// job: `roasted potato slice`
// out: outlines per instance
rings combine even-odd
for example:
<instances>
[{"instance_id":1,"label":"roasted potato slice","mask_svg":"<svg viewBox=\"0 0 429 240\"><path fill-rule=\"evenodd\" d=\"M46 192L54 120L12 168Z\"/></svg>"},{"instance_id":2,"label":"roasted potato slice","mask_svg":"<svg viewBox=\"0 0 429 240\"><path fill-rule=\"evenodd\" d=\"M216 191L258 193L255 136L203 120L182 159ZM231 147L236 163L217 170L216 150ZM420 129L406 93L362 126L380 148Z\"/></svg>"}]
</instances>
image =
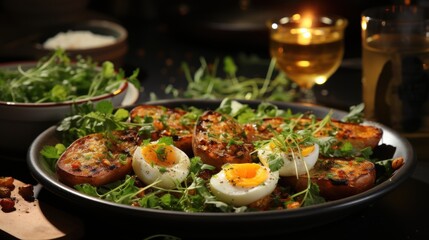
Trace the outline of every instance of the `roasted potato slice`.
<instances>
[{"instance_id":1,"label":"roasted potato slice","mask_svg":"<svg viewBox=\"0 0 429 240\"><path fill-rule=\"evenodd\" d=\"M374 148L378 145L383 134L382 129L373 126L351 123L347 123L331 120L330 124L328 124L315 134L316 137L335 136L338 140L343 142L346 141L350 142L355 148L359 150L367 147ZM273 135L273 132L280 132L291 121L295 121L294 119L288 120L279 117L277 118L267 118L260 122L245 124L244 127L248 141L254 141L266 139L270 139ZM298 130L303 128L312 123L310 119L305 118L296 120L297 122L293 124L293 127Z\"/></svg>"},{"instance_id":2,"label":"roasted potato slice","mask_svg":"<svg viewBox=\"0 0 429 240\"><path fill-rule=\"evenodd\" d=\"M116 131L108 133L94 133L78 139L73 142L59 158L56 165L56 172L59 180L65 184L71 186L78 184L88 183L94 186L101 186L123 178L132 172L132 157L136 147L141 143L137 131L133 130L124 130L122 131Z\"/></svg>"},{"instance_id":3,"label":"roasted potato slice","mask_svg":"<svg viewBox=\"0 0 429 240\"><path fill-rule=\"evenodd\" d=\"M192 146L194 155L200 157L204 163L214 166L219 170L225 163L248 163L252 162L251 153L254 149L252 143L247 142L243 128L236 120L231 117L215 111L208 110L201 115L197 121L193 136Z\"/></svg>"},{"instance_id":4,"label":"roasted potato slice","mask_svg":"<svg viewBox=\"0 0 429 240\"><path fill-rule=\"evenodd\" d=\"M371 161L365 160L324 159L319 159L314 167L309 171L310 175L310 180L319 186L320 194L323 197L328 200L334 200L343 198L357 194L372 188L375 184L376 176L376 170L375 166ZM303 174L305 175L285 177L281 180L288 185L292 186L297 191L303 190L307 187L308 181L308 174Z\"/></svg>"},{"instance_id":5,"label":"roasted potato slice","mask_svg":"<svg viewBox=\"0 0 429 240\"><path fill-rule=\"evenodd\" d=\"M192 133L196 122L189 119L184 120L183 116L187 113L185 110L178 108L168 108L164 106L144 105L140 105L133 108L130 112L130 118L132 122L153 123L154 130L150 136L152 140L156 140L164 136L173 137L174 145L182 150L189 155L192 154Z\"/></svg>"}]
</instances>

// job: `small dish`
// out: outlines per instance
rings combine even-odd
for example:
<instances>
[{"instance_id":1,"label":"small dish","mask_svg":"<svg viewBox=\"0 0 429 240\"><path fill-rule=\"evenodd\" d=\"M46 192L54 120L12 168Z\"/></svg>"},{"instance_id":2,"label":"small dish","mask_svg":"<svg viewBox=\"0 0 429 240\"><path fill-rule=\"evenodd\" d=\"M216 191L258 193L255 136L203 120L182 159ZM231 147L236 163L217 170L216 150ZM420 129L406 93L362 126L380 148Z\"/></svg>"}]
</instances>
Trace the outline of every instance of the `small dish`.
<instances>
[{"instance_id":1,"label":"small dish","mask_svg":"<svg viewBox=\"0 0 429 240\"><path fill-rule=\"evenodd\" d=\"M11 153L7 155L17 155L21 152L25 154L33 140L42 132L68 115L71 111L73 105L77 105L89 102L95 103L104 100L110 100L115 107L133 104L138 98L139 93L136 87L128 81L124 81L120 85L118 89L112 92L90 98L73 101L60 102L56 103L51 102L39 103L27 103L0 101L0 131L4 137L0 138L0 150L4 154ZM16 69L19 65L24 70L35 66L36 62L33 61L29 62L17 62L4 64L0 65L0 69Z\"/></svg>"},{"instance_id":2,"label":"small dish","mask_svg":"<svg viewBox=\"0 0 429 240\"><path fill-rule=\"evenodd\" d=\"M110 61L114 63L116 67L121 67L124 62L124 57L128 50L128 31L121 25L115 22L104 20L91 20L82 22L54 27L48 31L44 32L34 44L34 49L35 57L39 58L48 54L54 50L45 48L43 45L48 39L53 37L59 33L71 31L88 31L94 34L105 36L110 36L115 38L114 42L110 44L97 47L78 49L65 49L72 58L76 57L78 55L85 57L90 57L95 61L99 62Z\"/></svg>"}]
</instances>

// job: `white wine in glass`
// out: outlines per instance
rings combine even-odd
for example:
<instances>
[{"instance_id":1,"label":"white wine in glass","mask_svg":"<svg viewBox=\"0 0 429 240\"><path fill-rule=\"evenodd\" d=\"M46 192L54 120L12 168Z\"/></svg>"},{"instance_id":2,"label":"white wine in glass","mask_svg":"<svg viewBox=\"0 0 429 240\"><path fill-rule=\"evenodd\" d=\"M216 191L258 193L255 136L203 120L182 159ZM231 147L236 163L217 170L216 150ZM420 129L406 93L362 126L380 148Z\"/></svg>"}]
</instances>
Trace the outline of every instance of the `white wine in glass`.
<instances>
[{"instance_id":1,"label":"white wine in glass","mask_svg":"<svg viewBox=\"0 0 429 240\"><path fill-rule=\"evenodd\" d=\"M300 101L314 103L315 99L312 88L316 84L323 84L337 70L341 63L344 53L344 31L347 25L347 20L341 17L335 16L330 16L314 17L305 15L295 14L293 16L269 20L267 24L270 34L270 54L276 61L277 67L299 86L301 91Z\"/></svg>"}]
</instances>

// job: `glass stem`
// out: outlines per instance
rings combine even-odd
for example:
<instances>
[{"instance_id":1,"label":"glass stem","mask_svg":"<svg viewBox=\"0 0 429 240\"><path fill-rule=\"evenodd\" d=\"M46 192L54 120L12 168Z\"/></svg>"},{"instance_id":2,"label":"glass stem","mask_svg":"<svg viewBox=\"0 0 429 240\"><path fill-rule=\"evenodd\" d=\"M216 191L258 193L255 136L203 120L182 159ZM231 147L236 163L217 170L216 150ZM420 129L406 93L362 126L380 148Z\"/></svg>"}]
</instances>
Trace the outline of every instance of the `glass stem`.
<instances>
[{"instance_id":1,"label":"glass stem","mask_svg":"<svg viewBox=\"0 0 429 240\"><path fill-rule=\"evenodd\" d=\"M301 86L300 91L300 96L298 100L299 101L305 103L315 103L316 101L316 99L313 91L312 88L302 88Z\"/></svg>"}]
</instances>

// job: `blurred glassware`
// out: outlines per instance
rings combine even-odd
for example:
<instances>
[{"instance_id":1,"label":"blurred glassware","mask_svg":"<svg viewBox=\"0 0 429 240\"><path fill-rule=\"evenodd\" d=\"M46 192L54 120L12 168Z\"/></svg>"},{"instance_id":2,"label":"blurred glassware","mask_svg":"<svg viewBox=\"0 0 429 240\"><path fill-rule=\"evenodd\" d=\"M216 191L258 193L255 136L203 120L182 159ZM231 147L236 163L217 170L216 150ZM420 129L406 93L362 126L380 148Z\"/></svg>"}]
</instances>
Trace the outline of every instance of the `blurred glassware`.
<instances>
[{"instance_id":1,"label":"blurred glassware","mask_svg":"<svg viewBox=\"0 0 429 240\"><path fill-rule=\"evenodd\" d=\"M281 70L299 86L302 94L300 101L311 103L316 102L312 88L316 84L323 84L339 67L343 58L344 52L344 31L348 23L347 19L339 16L314 16L310 13L303 14L295 14L279 18L271 19L267 21L267 26L269 30L270 42L269 46L271 57L275 58L278 68Z\"/></svg>"},{"instance_id":2,"label":"blurred glassware","mask_svg":"<svg viewBox=\"0 0 429 240\"><path fill-rule=\"evenodd\" d=\"M363 12L361 17L362 37L362 55L363 73L362 77L363 97L365 105L365 117L384 124L404 133L424 132L429 133L429 74L428 70L429 60L429 41L427 37L429 33L429 8L409 5L392 5L388 6L378 7L368 9Z\"/></svg>"}]
</instances>

